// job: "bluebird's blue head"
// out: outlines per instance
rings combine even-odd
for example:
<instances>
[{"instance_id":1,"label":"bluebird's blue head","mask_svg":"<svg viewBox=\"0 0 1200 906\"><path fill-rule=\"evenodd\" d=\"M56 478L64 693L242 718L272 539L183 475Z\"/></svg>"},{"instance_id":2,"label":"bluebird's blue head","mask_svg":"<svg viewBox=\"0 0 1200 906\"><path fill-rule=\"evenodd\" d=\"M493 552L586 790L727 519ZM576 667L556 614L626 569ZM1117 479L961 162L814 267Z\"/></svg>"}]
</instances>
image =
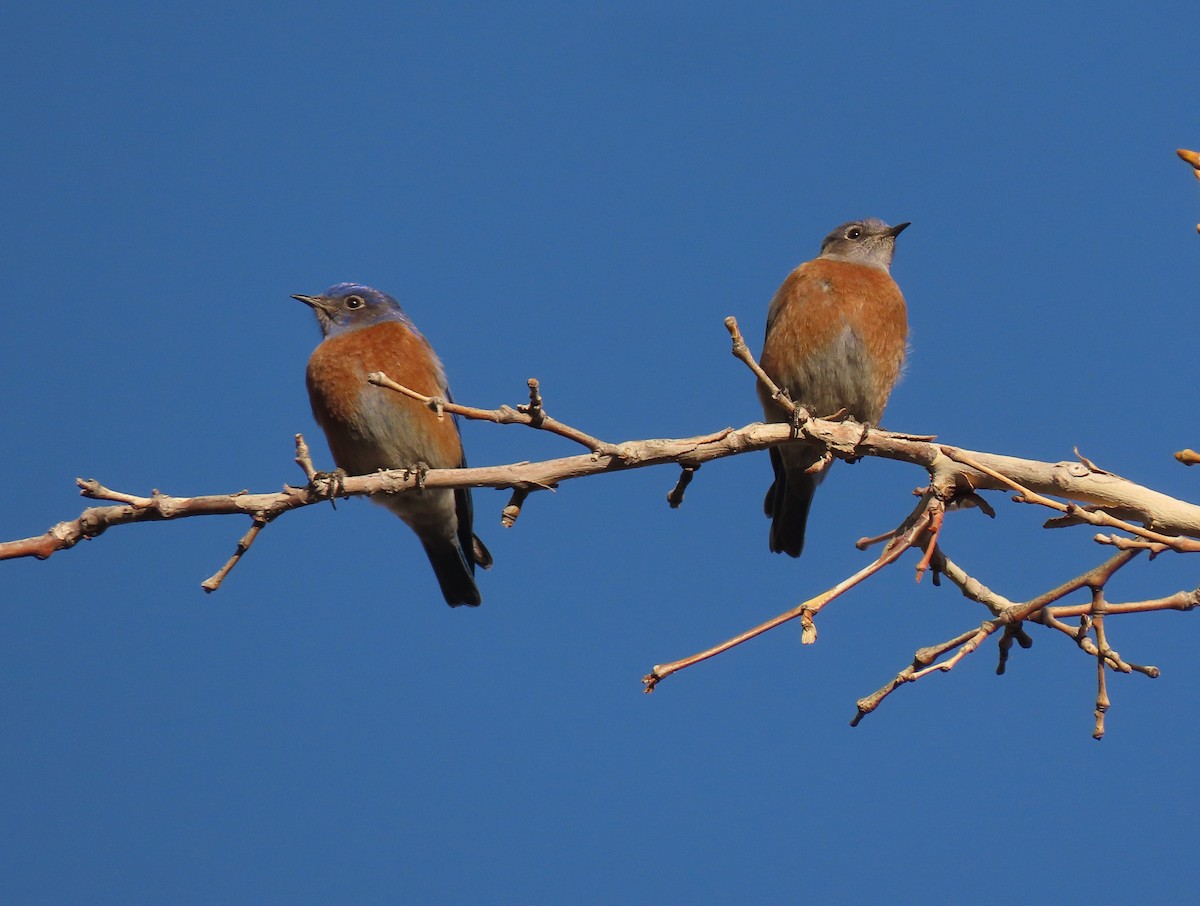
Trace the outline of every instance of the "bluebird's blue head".
<instances>
[{"instance_id":1,"label":"bluebird's blue head","mask_svg":"<svg viewBox=\"0 0 1200 906\"><path fill-rule=\"evenodd\" d=\"M331 287L320 295L314 296L294 294L294 298L310 306L314 311L324 336L331 336L386 321L398 321L411 324L400 305L393 297L373 288L354 283L341 283Z\"/></svg>"}]
</instances>

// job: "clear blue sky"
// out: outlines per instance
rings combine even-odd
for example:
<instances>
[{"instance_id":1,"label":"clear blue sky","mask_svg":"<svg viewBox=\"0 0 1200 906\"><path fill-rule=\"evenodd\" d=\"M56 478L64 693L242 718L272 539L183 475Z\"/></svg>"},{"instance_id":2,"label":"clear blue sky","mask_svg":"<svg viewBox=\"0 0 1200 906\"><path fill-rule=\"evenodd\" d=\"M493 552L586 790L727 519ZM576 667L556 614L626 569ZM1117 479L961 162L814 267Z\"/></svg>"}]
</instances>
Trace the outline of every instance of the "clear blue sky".
<instances>
[{"instance_id":1,"label":"clear blue sky","mask_svg":"<svg viewBox=\"0 0 1200 906\"><path fill-rule=\"evenodd\" d=\"M884 422L966 446L1059 461L1078 448L1104 468L1194 499L1200 476L1171 463L1172 450L1199 443L1195 397L1200 189L1173 149L1200 144L1194 79L1200 6L1179 4L910 4L501 4L13 5L0 16L6 43L0 176L3 201L3 539L27 536L80 512L76 475L135 493L272 490L297 479L291 435L304 431L323 465L329 455L308 410L302 371L319 334L309 311L288 297L354 279L394 293L442 354L459 400L483 406L522 402L527 377L540 378L550 413L609 440L700 434L760 417L749 373L730 357L722 318L734 314L757 349L770 294L836 223L863 215L909 221L893 270L910 303L913 354ZM1163 678L1115 677L1108 739L1091 740L1095 666L1067 641L1042 631L998 679L992 645L952 672L904 689L856 730L853 702L893 676L918 648L977 625L982 613L951 588L912 584L913 558L827 609L814 647L790 626L641 694L642 674L788 608L867 562L852 541L898 523L924 474L890 462L838 467L818 495L803 560L770 556L761 505L770 467L761 454L705 466L678 512L663 503L674 469L603 477L532 498L516 529L498 526L505 492L477 493L478 528L497 558L478 611L445 607L415 538L385 511L361 501L293 513L272 526L214 597L198 587L227 558L246 523L217 518L123 528L50 560L0 563L0 900L17 903L320 903L907 902L930 895L980 903L1178 901L1196 892L1198 617L1166 613L1111 621L1112 642L1129 660L1162 666ZM1001 594L1024 599L1102 559L1087 530L1043 532L1043 514L993 495L999 519L955 513L942 536L946 551ZM521 428L468 424L463 433L473 464L573 455L572 445ZM1120 601L1196 586L1196 562L1165 556L1113 583Z\"/></svg>"}]
</instances>

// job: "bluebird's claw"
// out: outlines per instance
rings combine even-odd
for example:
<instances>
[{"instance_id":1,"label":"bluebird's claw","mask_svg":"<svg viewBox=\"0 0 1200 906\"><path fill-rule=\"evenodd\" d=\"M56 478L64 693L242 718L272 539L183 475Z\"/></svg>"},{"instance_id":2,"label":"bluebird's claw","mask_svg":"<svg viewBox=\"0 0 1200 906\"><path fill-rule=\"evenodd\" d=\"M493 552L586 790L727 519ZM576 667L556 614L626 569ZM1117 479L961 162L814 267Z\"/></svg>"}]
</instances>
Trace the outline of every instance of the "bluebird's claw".
<instances>
[{"instance_id":1,"label":"bluebird's claw","mask_svg":"<svg viewBox=\"0 0 1200 906\"><path fill-rule=\"evenodd\" d=\"M790 415L789 422L791 430L791 439L799 439L801 436L801 428L803 424L809 417L807 412L802 406L795 406L792 410Z\"/></svg>"},{"instance_id":2,"label":"bluebird's claw","mask_svg":"<svg viewBox=\"0 0 1200 906\"><path fill-rule=\"evenodd\" d=\"M869 434L873 427L870 423L865 421L861 423L861 433L859 439L856 443L856 446L860 446L866 442Z\"/></svg>"},{"instance_id":3,"label":"bluebird's claw","mask_svg":"<svg viewBox=\"0 0 1200 906\"><path fill-rule=\"evenodd\" d=\"M861 431L859 438L854 442L853 447L855 450L865 442L870 432L874 426L866 422L858 422L851 418L847 418L845 421L851 424L859 424ZM844 458L847 463L853 465L860 461L863 457L860 455L851 455Z\"/></svg>"},{"instance_id":4,"label":"bluebird's claw","mask_svg":"<svg viewBox=\"0 0 1200 906\"><path fill-rule=\"evenodd\" d=\"M348 475L344 469L339 468L332 471L322 471L314 473L310 486L313 490L327 498L330 502L334 509L336 509L336 497L346 497L344 483Z\"/></svg>"},{"instance_id":5,"label":"bluebird's claw","mask_svg":"<svg viewBox=\"0 0 1200 906\"><path fill-rule=\"evenodd\" d=\"M417 462L412 468L416 481L416 490L420 493L424 493L426 487L425 483L427 474L430 468L425 462Z\"/></svg>"}]
</instances>

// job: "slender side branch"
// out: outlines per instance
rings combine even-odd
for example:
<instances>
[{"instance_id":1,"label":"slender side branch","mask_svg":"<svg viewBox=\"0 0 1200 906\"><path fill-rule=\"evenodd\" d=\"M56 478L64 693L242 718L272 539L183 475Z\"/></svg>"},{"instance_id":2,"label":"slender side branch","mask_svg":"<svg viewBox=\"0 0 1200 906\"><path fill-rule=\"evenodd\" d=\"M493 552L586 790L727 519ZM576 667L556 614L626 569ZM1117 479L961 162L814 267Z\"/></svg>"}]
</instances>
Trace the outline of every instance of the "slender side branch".
<instances>
[{"instance_id":1,"label":"slender side branch","mask_svg":"<svg viewBox=\"0 0 1200 906\"><path fill-rule=\"evenodd\" d=\"M804 625L802 640L806 645L817 640L813 617L830 602L899 558L930 526L932 518L927 510L932 497L925 497L905 522L907 529L897 531L876 560L824 592L781 614L706 650L670 663L655 665L643 679L646 693L653 692L659 682L674 673L713 657L799 617Z\"/></svg>"},{"instance_id":2,"label":"slender side branch","mask_svg":"<svg viewBox=\"0 0 1200 906\"><path fill-rule=\"evenodd\" d=\"M530 403L514 409L506 405L490 410L464 406L442 398L427 396L394 381L382 372L371 372L366 379L371 383L402 394L432 408L440 414L444 411L471 419L489 421L499 424L520 424L550 432L581 444L596 454L607 455L617 455L618 448L561 422L545 414L537 380L529 379Z\"/></svg>"},{"instance_id":3,"label":"slender side branch","mask_svg":"<svg viewBox=\"0 0 1200 906\"><path fill-rule=\"evenodd\" d=\"M667 495L667 499L669 506L673 509L677 508L682 505L686 489L690 485L695 473L699 466L684 466L676 485Z\"/></svg>"},{"instance_id":4,"label":"slender side branch","mask_svg":"<svg viewBox=\"0 0 1200 906\"><path fill-rule=\"evenodd\" d=\"M512 494L508 504L502 509L501 522L502 526L506 528L511 528L519 517L524 503L530 492L524 489L515 489Z\"/></svg>"},{"instance_id":5,"label":"slender side branch","mask_svg":"<svg viewBox=\"0 0 1200 906\"><path fill-rule=\"evenodd\" d=\"M268 519L261 517L255 517L252 522L252 526L239 541L234 553L222 568L215 574L201 583L202 588L208 593L216 591L229 573L250 548L262 530L269 523Z\"/></svg>"},{"instance_id":6,"label":"slender side branch","mask_svg":"<svg viewBox=\"0 0 1200 906\"><path fill-rule=\"evenodd\" d=\"M797 413L798 408L788 395L786 391L779 387L765 372L754 357L740 332L736 318L729 316L724 321L726 329L730 334L732 341L731 353L748 367L767 391L770 397L774 401L789 414L793 415Z\"/></svg>"},{"instance_id":7,"label":"slender side branch","mask_svg":"<svg viewBox=\"0 0 1200 906\"><path fill-rule=\"evenodd\" d=\"M317 471L314 466L309 448L302 434L296 433L295 438L296 450L295 461L301 468L310 484L317 478Z\"/></svg>"}]
</instances>

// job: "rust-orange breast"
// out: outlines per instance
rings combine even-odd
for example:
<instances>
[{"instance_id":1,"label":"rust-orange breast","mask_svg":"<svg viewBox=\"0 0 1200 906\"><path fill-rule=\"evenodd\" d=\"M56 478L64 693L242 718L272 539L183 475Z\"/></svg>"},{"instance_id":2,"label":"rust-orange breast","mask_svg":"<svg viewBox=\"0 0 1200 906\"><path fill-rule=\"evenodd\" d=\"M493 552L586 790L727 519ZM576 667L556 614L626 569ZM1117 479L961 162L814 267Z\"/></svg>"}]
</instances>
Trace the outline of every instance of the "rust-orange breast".
<instances>
[{"instance_id":1,"label":"rust-orange breast","mask_svg":"<svg viewBox=\"0 0 1200 906\"><path fill-rule=\"evenodd\" d=\"M445 373L427 341L401 322L387 321L327 338L315 350L308 363L307 380L314 416L325 432L337 464L356 475L384 468L400 468L423 462L432 467L453 467L462 463L461 445L453 419L447 415L441 419L427 407L396 392L367 384L366 375L380 370L399 383L430 396L447 396Z\"/></svg>"},{"instance_id":2,"label":"rust-orange breast","mask_svg":"<svg viewBox=\"0 0 1200 906\"><path fill-rule=\"evenodd\" d=\"M800 403L820 410L813 414L827 415L845 406L855 418L876 423L900 372L907 345L907 318L903 296L891 276L882 269L821 257L802 265L792 272L778 290L770 306L766 337L760 362L765 371ZM764 398L764 411L769 419L783 418L782 410Z\"/></svg>"}]
</instances>

